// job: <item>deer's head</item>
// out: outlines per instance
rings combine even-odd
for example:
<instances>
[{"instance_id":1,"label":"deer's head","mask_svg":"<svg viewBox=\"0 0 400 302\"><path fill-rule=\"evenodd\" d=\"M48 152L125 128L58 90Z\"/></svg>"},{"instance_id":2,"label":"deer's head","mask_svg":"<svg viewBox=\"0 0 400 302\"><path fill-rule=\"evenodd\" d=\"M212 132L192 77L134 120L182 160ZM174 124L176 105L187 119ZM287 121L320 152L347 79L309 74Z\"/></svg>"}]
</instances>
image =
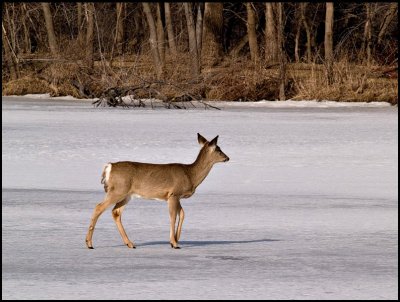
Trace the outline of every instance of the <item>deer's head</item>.
<instances>
[{"instance_id":1,"label":"deer's head","mask_svg":"<svg viewBox=\"0 0 400 302\"><path fill-rule=\"evenodd\" d=\"M201 135L198 132L198 141L202 148L201 152L204 152L204 155L208 158L214 163L221 162L225 162L229 161L229 157L223 152L217 144L218 139L218 135L212 140L210 142Z\"/></svg>"}]
</instances>

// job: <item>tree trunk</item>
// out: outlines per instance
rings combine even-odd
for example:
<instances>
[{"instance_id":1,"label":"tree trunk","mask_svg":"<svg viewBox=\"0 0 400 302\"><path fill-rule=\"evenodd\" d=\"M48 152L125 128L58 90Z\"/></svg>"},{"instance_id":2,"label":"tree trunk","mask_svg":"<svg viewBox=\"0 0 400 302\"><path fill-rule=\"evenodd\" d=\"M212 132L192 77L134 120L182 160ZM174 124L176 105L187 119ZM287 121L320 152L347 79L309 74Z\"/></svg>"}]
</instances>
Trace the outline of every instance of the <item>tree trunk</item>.
<instances>
[{"instance_id":1,"label":"tree trunk","mask_svg":"<svg viewBox=\"0 0 400 302\"><path fill-rule=\"evenodd\" d=\"M295 62L298 63L300 62L299 50L299 46L300 34L301 28L300 24L297 24L295 39L294 56L295 54Z\"/></svg>"},{"instance_id":2,"label":"tree trunk","mask_svg":"<svg viewBox=\"0 0 400 302\"><path fill-rule=\"evenodd\" d=\"M312 50L311 45L312 47L312 41L311 28L306 18L305 13L307 3L302 2L304 3L300 3L300 9L301 19L305 29L306 33L307 40L306 45L307 52L306 53L307 59L307 63L311 63L312 59Z\"/></svg>"},{"instance_id":3,"label":"tree trunk","mask_svg":"<svg viewBox=\"0 0 400 302\"><path fill-rule=\"evenodd\" d=\"M238 57L240 52L243 48L248 42L248 34L244 35L230 51L229 53L230 55L231 56L235 58Z\"/></svg>"},{"instance_id":4,"label":"tree trunk","mask_svg":"<svg viewBox=\"0 0 400 302\"><path fill-rule=\"evenodd\" d=\"M165 2L164 4L165 10L165 15L167 31L168 39L168 43L170 51L172 56L175 57L177 56L177 50L176 46L175 37L173 29L172 22L170 7L170 3L169 2Z\"/></svg>"},{"instance_id":5,"label":"tree trunk","mask_svg":"<svg viewBox=\"0 0 400 302\"><path fill-rule=\"evenodd\" d=\"M277 40L278 51L279 69L279 76L280 80L279 91L279 99L282 101L286 100L285 88L286 86L286 57L284 45L284 32L283 9L283 2L279 2L274 4L276 7L276 16Z\"/></svg>"},{"instance_id":6,"label":"tree trunk","mask_svg":"<svg viewBox=\"0 0 400 302\"><path fill-rule=\"evenodd\" d=\"M328 85L331 85L333 82L333 33L334 11L334 7L332 2L327 2L326 5L325 34L324 43L325 56L326 70Z\"/></svg>"},{"instance_id":7,"label":"tree trunk","mask_svg":"<svg viewBox=\"0 0 400 302\"><path fill-rule=\"evenodd\" d=\"M251 57L251 61L256 65L259 61L258 47L256 31L256 25L255 14L252 5L254 5L250 2L246 2L247 16L247 29L249 40L250 51Z\"/></svg>"},{"instance_id":8,"label":"tree trunk","mask_svg":"<svg viewBox=\"0 0 400 302\"><path fill-rule=\"evenodd\" d=\"M57 57L59 53L58 48L58 46L55 33L54 31L53 20L50 8L50 3L46 2L41 3L45 21L48 38L50 50L53 56Z\"/></svg>"},{"instance_id":9,"label":"tree trunk","mask_svg":"<svg viewBox=\"0 0 400 302\"><path fill-rule=\"evenodd\" d=\"M160 2L158 2L157 5L157 23L156 21L157 29L157 42L159 53L160 58L163 65L165 65L165 33L164 29L165 19L164 6L161 6Z\"/></svg>"},{"instance_id":10,"label":"tree trunk","mask_svg":"<svg viewBox=\"0 0 400 302\"><path fill-rule=\"evenodd\" d=\"M298 63L300 62L300 49L299 49L301 30L302 24L302 20L300 10L300 5L299 7L296 3L295 6L295 13L294 13L296 32L295 37L294 54L295 58L295 62Z\"/></svg>"},{"instance_id":11,"label":"tree trunk","mask_svg":"<svg viewBox=\"0 0 400 302\"><path fill-rule=\"evenodd\" d=\"M386 33L387 28L391 22L398 11L398 3L391 3L389 7L389 9L385 15L379 31L377 43L381 45L382 39Z\"/></svg>"},{"instance_id":12,"label":"tree trunk","mask_svg":"<svg viewBox=\"0 0 400 302\"><path fill-rule=\"evenodd\" d=\"M198 76L200 72L198 56L197 45L196 36L196 32L193 15L192 10L192 3L187 3L187 2L183 4L184 6L185 14L187 22L188 33L189 37L189 49L191 60L192 67L191 69L193 78Z\"/></svg>"},{"instance_id":13,"label":"tree trunk","mask_svg":"<svg viewBox=\"0 0 400 302\"><path fill-rule=\"evenodd\" d=\"M370 66L371 62L371 50L372 44L371 46L372 30L371 26L372 27L371 23L372 23L371 3L367 3L363 5L365 5L366 13L366 20L364 30L364 36L363 45L361 50L362 54L362 57L366 57L367 65Z\"/></svg>"},{"instance_id":14,"label":"tree trunk","mask_svg":"<svg viewBox=\"0 0 400 302\"><path fill-rule=\"evenodd\" d=\"M265 60L267 64L275 63L277 61L278 57L278 47L276 37L276 23L274 11L273 6L277 4L275 3L266 2L266 17L265 40Z\"/></svg>"},{"instance_id":15,"label":"tree trunk","mask_svg":"<svg viewBox=\"0 0 400 302\"><path fill-rule=\"evenodd\" d=\"M201 2L197 4L197 10L196 29L196 37L198 56L199 62L201 62L202 39L203 29L203 19L204 7L204 3Z\"/></svg>"},{"instance_id":16,"label":"tree trunk","mask_svg":"<svg viewBox=\"0 0 400 302\"><path fill-rule=\"evenodd\" d=\"M157 34L156 27L153 15L152 15L149 3L145 2L142 3L144 13L145 13L147 21L149 26L150 36L149 41L155 67L157 76L157 79L161 79L163 76L163 66L161 61L159 52L157 44Z\"/></svg>"},{"instance_id":17,"label":"tree trunk","mask_svg":"<svg viewBox=\"0 0 400 302\"><path fill-rule=\"evenodd\" d=\"M121 2L117 2L116 5L117 18L116 23L116 47L118 55L121 55L123 52L124 32L124 9L125 3Z\"/></svg>"},{"instance_id":18,"label":"tree trunk","mask_svg":"<svg viewBox=\"0 0 400 302\"><path fill-rule=\"evenodd\" d=\"M79 45L83 45L84 38L83 25L84 19L84 15L83 4L80 2L78 2L77 5L77 27L78 29L77 40L79 44Z\"/></svg>"},{"instance_id":19,"label":"tree trunk","mask_svg":"<svg viewBox=\"0 0 400 302\"><path fill-rule=\"evenodd\" d=\"M26 3L22 3L22 7L21 22L23 26L24 36L24 47L23 52L27 54L30 54L31 52L31 42L29 30L29 26L27 23L28 11L26 5Z\"/></svg>"},{"instance_id":20,"label":"tree trunk","mask_svg":"<svg viewBox=\"0 0 400 302\"><path fill-rule=\"evenodd\" d=\"M17 39L16 33L16 29L14 20L10 15L10 9L12 16L16 15L14 13L14 8L15 4L13 3L4 3L5 13L5 18L8 25L8 31L9 35L7 37L9 44L10 50L12 50L14 54L15 55L17 51L16 44L16 37ZM3 17L4 19L4 14Z\"/></svg>"},{"instance_id":21,"label":"tree trunk","mask_svg":"<svg viewBox=\"0 0 400 302\"><path fill-rule=\"evenodd\" d=\"M93 69L94 67L94 3L85 3L85 9L87 18L87 22L86 43L86 59L85 57L86 64L88 68Z\"/></svg>"},{"instance_id":22,"label":"tree trunk","mask_svg":"<svg viewBox=\"0 0 400 302\"><path fill-rule=\"evenodd\" d=\"M223 52L222 44L223 34L223 3L211 2L206 2L205 5L204 15L203 30L202 53L202 65L204 66L211 67L217 65L221 60Z\"/></svg>"},{"instance_id":23,"label":"tree trunk","mask_svg":"<svg viewBox=\"0 0 400 302\"><path fill-rule=\"evenodd\" d=\"M2 24L2 41L4 50L5 60L10 72L10 76L13 81L19 77L18 67L13 54L12 52L10 40L8 38L6 30L3 21Z\"/></svg>"}]
</instances>

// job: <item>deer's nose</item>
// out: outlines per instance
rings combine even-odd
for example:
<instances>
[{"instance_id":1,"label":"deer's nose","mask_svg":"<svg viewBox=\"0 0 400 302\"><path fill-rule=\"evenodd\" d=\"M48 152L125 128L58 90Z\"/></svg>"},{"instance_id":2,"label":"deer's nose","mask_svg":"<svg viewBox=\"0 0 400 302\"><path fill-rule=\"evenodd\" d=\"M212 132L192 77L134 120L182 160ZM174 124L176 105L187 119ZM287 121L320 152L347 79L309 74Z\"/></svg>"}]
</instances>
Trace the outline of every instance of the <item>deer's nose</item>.
<instances>
[{"instance_id":1,"label":"deer's nose","mask_svg":"<svg viewBox=\"0 0 400 302\"><path fill-rule=\"evenodd\" d=\"M229 157L227 156L224 161L225 162L229 161Z\"/></svg>"}]
</instances>

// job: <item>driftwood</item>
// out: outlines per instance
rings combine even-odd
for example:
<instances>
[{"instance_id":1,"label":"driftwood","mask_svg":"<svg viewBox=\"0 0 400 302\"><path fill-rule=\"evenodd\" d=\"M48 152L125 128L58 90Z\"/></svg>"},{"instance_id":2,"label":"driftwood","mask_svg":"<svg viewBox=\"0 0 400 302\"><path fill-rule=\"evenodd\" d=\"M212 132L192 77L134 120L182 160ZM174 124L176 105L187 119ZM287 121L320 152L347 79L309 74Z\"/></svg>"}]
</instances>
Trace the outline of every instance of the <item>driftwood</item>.
<instances>
[{"instance_id":1,"label":"driftwood","mask_svg":"<svg viewBox=\"0 0 400 302\"><path fill-rule=\"evenodd\" d=\"M106 107L118 107L118 106L126 108L131 107L146 107L145 101L143 99L145 94L150 101L150 107L155 108L152 99L159 100L166 109L187 109L188 104L192 107L196 108L196 105L192 101L199 103L206 109L212 108L214 109L221 110L218 107L211 105L204 101L201 95L195 94L185 91L176 85L174 84L162 81L156 81L152 82L146 81L140 85L121 87L112 87L102 92L98 100L91 103L97 107L101 106ZM164 94L158 89L156 89L156 86L169 85L184 91L180 96L169 97ZM124 100L122 99L127 96L130 96L130 101Z\"/></svg>"}]
</instances>

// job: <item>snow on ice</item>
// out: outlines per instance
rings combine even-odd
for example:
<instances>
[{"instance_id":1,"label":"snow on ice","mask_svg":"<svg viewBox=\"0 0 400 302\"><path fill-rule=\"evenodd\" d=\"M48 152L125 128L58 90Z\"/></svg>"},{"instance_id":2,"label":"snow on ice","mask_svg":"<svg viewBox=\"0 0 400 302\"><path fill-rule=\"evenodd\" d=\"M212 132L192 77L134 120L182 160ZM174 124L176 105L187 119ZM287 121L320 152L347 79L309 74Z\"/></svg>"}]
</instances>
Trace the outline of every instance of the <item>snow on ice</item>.
<instances>
[{"instance_id":1,"label":"snow on ice","mask_svg":"<svg viewBox=\"0 0 400 302\"><path fill-rule=\"evenodd\" d=\"M383 103L351 104L327 102L300 102L218 103L222 110L192 109L188 110L95 108L87 101L30 97L2 97L2 299L398 299L398 109ZM135 251L124 246L108 209L99 219L93 238L94 250L86 249L85 237L94 206L101 201L104 195L100 174L105 163L126 160L159 163L177 162L188 163L194 161L198 152L197 131L209 139L219 135L219 145L230 158L230 162L217 164L192 197L181 201L186 213L179 251L169 247L169 217L165 202L134 199L127 206L122 219L129 238L137 244Z\"/></svg>"}]
</instances>

